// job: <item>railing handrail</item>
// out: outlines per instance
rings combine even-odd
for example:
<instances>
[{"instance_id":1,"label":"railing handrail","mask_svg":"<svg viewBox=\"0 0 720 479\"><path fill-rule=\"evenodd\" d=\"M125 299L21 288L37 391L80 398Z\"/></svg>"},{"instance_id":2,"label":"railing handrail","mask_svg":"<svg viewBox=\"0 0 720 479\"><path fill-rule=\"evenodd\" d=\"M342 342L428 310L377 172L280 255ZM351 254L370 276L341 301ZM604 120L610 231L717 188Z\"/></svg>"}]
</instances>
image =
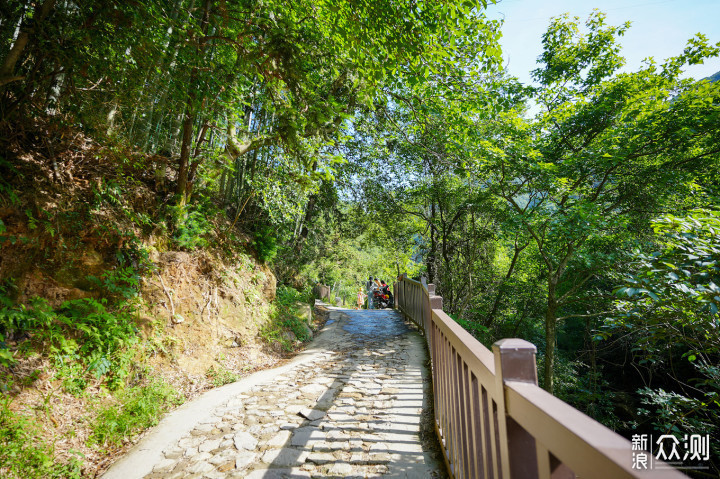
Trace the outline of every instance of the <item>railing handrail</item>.
<instances>
[{"instance_id":1,"label":"railing handrail","mask_svg":"<svg viewBox=\"0 0 720 479\"><path fill-rule=\"evenodd\" d=\"M643 471L632 467L632 446L631 442L564 402L538 387L534 345L521 339L506 339L496 342L490 351L442 310L442 298L435 295L435 287L423 278L418 282L402 275L394 285L396 307L421 330L425 336L431 360L435 414L435 428L451 475L456 478L497 478L548 479L552 477L572 478L577 475L586 478L641 478L645 477L682 478L687 476L660 461L654 461L655 466L668 467Z\"/></svg>"},{"instance_id":2,"label":"railing handrail","mask_svg":"<svg viewBox=\"0 0 720 479\"><path fill-rule=\"evenodd\" d=\"M600 469L604 477L620 478L642 477L637 470L632 469L631 443L608 428L535 385L508 380L505 384L507 414L511 417L541 444L547 444L560 441L564 443L562 449L556 451L555 455L566 465L578 475L582 477L594 477ZM682 477L679 472L673 469L654 469L651 477ZM669 472L667 476L662 474Z\"/></svg>"},{"instance_id":3,"label":"railing handrail","mask_svg":"<svg viewBox=\"0 0 720 479\"><path fill-rule=\"evenodd\" d=\"M408 278L407 277L402 280L410 284L414 284L418 285L423 286L426 291L427 291L427 283L425 283L425 285L422 284L422 281L412 280L414 279Z\"/></svg>"}]
</instances>

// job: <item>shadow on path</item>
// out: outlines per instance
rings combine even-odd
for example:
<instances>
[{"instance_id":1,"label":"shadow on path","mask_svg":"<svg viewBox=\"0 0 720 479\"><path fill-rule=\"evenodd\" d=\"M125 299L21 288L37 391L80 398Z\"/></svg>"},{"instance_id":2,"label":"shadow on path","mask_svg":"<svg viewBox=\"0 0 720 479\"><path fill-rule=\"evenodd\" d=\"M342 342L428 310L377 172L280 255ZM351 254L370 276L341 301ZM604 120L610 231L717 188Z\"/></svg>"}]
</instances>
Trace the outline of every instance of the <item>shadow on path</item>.
<instances>
[{"instance_id":1,"label":"shadow on path","mask_svg":"<svg viewBox=\"0 0 720 479\"><path fill-rule=\"evenodd\" d=\"M447 478L434 438L420 438L425 408L424 392L429 386L429 375L425 368L427 358L422 338L407 325L399 314L390 310L342 310L333 308L321 340L323 348L301 362L239 392L235 390L187 433L162 450L162 456L143 474L125 477L174 478L190 477L207 478L240 477L254 479L329 477L374 477Z\"/></svg>"}]
</instances>

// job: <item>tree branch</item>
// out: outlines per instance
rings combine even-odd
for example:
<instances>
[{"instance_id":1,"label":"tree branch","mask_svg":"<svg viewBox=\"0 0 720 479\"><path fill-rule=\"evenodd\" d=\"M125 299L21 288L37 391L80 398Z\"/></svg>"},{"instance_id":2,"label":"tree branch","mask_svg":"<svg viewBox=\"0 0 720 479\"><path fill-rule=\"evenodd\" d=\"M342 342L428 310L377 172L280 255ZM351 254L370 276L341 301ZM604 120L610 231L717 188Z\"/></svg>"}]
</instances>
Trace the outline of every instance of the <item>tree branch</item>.
<instances>
[{"instance_id":1,"label":"tree branch","mask_svg":"<svg viewBox=\"0 0 720 479\"><path fill-rule=\"evenodd\" d=\"M611 314L611 311L606 311L602 312L589 314L572 314L565 316L557 318L556 317L556 321L560 321L565 320L571 318L587 318L594 317Z\"/></svg>"}]
</instances>

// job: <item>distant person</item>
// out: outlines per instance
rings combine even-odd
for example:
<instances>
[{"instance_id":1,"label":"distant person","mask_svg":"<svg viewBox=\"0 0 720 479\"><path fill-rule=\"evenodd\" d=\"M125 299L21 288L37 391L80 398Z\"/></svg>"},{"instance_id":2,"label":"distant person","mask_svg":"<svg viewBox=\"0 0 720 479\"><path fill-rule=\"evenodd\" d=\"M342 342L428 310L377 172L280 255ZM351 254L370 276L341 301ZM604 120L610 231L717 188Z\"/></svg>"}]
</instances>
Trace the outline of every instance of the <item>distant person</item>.
<instances>
[{"instance_id":1,"label":"distant person","mask_svg":"<svg viewBox=\"0 0 720 479\"><path fill-rule=\"evenodd\" d=\"M364 304L364 300L367 296L363 291L362 287L360 287L358 292L357 295L357 309L362 309Z\"/></svg>"},{"instance_id":2,"label":"distant person","mask_svg":"<svg viewBox=\"0 0 720 479\"><path fill-rule=\"evenodd\" d=\"M369 310L374 309L373 291L376 287L375 282L374 284L374 279L371 275L366 283L366 287L368 302L368 308Z\"/></svg>"},{"instance_id":3,"label":"distant person","mask_svg":"<svg viewBox=\"0 0 720 479\"><path fill-rule=\"evenodd\" d=\"M394 306L394 298L392 293L388 284L383 281L381 281L382 289L383 294L384 294L388 295L391 307L393 304Z\"/></svg>"}]
</instances>

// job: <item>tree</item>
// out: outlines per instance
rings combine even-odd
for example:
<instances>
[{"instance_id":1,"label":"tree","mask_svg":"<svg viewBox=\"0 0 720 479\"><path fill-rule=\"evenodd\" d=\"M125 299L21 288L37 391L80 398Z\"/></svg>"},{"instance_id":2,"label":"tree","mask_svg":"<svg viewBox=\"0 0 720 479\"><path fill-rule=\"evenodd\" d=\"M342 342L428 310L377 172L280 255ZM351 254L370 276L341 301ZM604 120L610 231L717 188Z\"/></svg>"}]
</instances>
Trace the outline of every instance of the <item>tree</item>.
<instances>
[{"instance_id":1,"label":"tree","mask_svg":"<svg viewBox=\"0 0 720 479\"><path fill-rule=\"evenodd\" d=\"M708 209L695 209L682 216L665 215L652 222L656 235L653 241L640 244L624 276L616 279L624 285L615 291L618 298L613 313L606 318L596 337L601 346L618 344L626 349L634 368L639 372L644 371L644 386L636 391L645 406L638 411L661 433L710 434L713 454L717 458L719 429L717 418L720 411L720 370L717 366L720 353L720 212ZM711 463L717 474L718 464Z\"/></svg>"},{"instance_id":2,"label":"tree","mask_svg":"<svg viewBox=\"0 0 720 479\"><path fill-rule=\"evenodd\" d=\"M720 353L719 330L720 291L720 212L700 208L690 212L685 216L665 215L653 222L653 227L658 237L653 243L644 247L655 250L650 252L640 250L636 251L631 273L624 279L624 285L615 291L620 299L617 305L620 312L606 321L608 334L617 330L637 334L638 338L636 342L650 359L667 342L681 342L686 350L682 353L692 362L698 360L705 364L713 364L712 358Z\"/></svg>"},{"instance_id":3,"label":"tree","mask_svg":"<svg viewBox=\"0 0 720 479\"><path fill-rule=\"evenodd\" d=\"M384 86L423 82L429 70L448 69L459 46L453 39L484 36L486 23L477 20L484 1L342 3L331 1L277 1L157 0L139 3L94 1L57 3L49 0L42 2L27 1L2 11L8 15L0 24L1 109L2 119L11 121L36 114L37 105L53 105L47 111L69 114L90 128L100 128L165 158L172 157L177 164L176 194L181 205L190 200L198 175L220 148L230 166L217 162L218 167L243 174L247 162L251 171L259 149L282 150L283 160L295 162L314 184L331 170L335 156L327 153L340 127L358 106L369 105ZM164 175L165 166L159 158L157 170ZM12 38L17 25L20 36Z\"/></svg>"},{"instance_id":4,"label":"tree","mask_svg":"<svg viewBox=\"0 0 720 479\"><path fill-rule=\"evenodd\" d=\"M543 38L542 66L533 73L539 85L530 96L542 110L532 121L509 115L479 128L484 138L477 143L476 171L491 192L506 201L537 247L544 268L547 285L547 307L545 317L545 338L544 387L552 393L557 323L567 318L603 316L605 311L582 311L583 287L600 270L620 262L631 238L647 231L651 218L682 208L692 194L695 178L717 169L720 150L720 90L716 84L680 79L682 67L718 54L718 47L709 46L702 34L690 41L684 53L659 65L651 61L636 73L617 73L623 63L617 39L629 26L607 27L603 14L594 12L585 23L587 33L580 33L579 19L555 18Z\"/></svg>"}]
</instances>

